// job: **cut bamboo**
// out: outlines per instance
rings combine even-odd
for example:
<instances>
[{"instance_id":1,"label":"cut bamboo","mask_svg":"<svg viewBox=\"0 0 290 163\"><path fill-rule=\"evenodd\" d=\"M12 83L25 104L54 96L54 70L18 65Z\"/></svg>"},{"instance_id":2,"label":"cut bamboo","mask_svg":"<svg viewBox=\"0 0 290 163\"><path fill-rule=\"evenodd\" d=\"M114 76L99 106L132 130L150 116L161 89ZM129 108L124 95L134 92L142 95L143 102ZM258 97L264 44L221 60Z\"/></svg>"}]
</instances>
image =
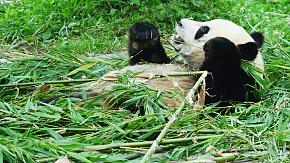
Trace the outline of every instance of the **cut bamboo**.
<instances>
[{"instance_id":1,"label":"cut bamboo","mask_svg":"<svg viewBox=\"0 0 290 163\"><path fill-rule=\"evenodd\" d=\"M82 148L77 148L73 151L81 151L92 150L99 151L109 149L116 149L124 147L146 147L151 145L155 142L153 141L143 141L145 142L140 142L122 143L117 143L104 145L86 146ZM208 136L200 136L184 138L168 139L163 139L160 143L161 145L172 144L178 144L192 142L205 140L221 136L222 135L210 135Z\"/></svg>"},{"instance_id":2,"label":"cut bamboo","mask_svg":"<svg viewBox=\"0 0 290 163\"><path fill-rule=\"evenodd\" d=\"M156 146L157 148L161 142L161 141L167 132L169 128L175 121L180 113L184 107L184 102L183 102L172 116L171 118L161 132L157 138L153 142L151 146L143 158L142 157L141 163L146 163L155 151L156 150ZM206 72L208 71L204 71L201 76L198 80L194 85L190 91L187 96L187 99L190 98L192 102L190 103L193 104L192 97L197 90L199 86L204 80L208 73Z\"/></svg>"}]
</instances>

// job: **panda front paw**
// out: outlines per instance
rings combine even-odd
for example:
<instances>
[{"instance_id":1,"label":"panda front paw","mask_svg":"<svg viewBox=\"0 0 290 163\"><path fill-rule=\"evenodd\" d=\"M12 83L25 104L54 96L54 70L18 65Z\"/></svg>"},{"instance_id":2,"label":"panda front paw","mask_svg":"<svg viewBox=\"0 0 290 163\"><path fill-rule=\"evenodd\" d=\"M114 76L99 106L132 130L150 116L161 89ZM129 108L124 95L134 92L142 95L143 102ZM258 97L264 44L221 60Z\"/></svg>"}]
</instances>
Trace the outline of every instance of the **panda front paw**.
<instances>
[{"instance_id":1,"label":"panda front paw","mask_svg":"<svg viewBox=\"0 0 290 163\"><path fill-rule=\"evenodd\" d=\"M159 38L159 33L157 28L153 24L144 22L137 22L129 29L129 33L134 40L143 41L148 40L152 40L156 38Z\"/></svg>"},{"instance_id":2,"label":"panda front paw","mask_svg":"<svg viewBox=\"0 0 290 163\"><path fill-rule=\"evenodd\" d=\"M208 57L220 58L229 57L233 56L233 53L238 53L238 50L234 43L229 40L229 39L222 37L216 37L212 39L211 39L205 43L204 47L205 55L206 59Z\"/></svg>"}]
</instances>

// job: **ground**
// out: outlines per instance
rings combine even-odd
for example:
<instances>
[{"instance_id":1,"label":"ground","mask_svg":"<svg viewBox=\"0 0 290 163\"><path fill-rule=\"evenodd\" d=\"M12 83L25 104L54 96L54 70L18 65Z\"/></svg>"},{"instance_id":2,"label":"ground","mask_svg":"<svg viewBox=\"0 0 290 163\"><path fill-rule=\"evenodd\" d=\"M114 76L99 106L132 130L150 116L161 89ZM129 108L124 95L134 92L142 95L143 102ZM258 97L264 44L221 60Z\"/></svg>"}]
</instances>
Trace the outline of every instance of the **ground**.
<instances>
[{"instance_id":1,"label":"ground","mask_svg":"<svg viewBox=\"0 0 290 163\"><path fill-rule=\"evenodd\" d=\"M97 79L108 71L122 68L129 64L123 54L126 50L126 30L136 21L148 21L157 25L160 31L167 53L173 57L175 53L166 42L172 33L176 22L180 19L189 17L201 21L217 18L228 19L244 27L248 32L259 31L264 33L266 40L261 50L265 60L265 79L262 83L264 88L259 94L263 100L257 103L238 103L234 105L234 112L222 116L216 112L217 108L213 105L200 110L194 110L186 103L178 119L168 130L161 145L149 161L164 162L186 160L196 160L198 155L202 159L221 161L237 159L242 160L256 160L260 162L289 162L290 130L290 63L289 46L290 4L288 0L232 0L200 1L154 0L150 1L130 0L126 1L112 0L65 0L61 1L49 0L23 0L10 3L0 2L0 60L0 162L53 162L62 156L67 156L71 161L79 162L139 162L149 145L141 146L141 142L155 140L176 109L168 110L160 100L162 96L177 96L172 92L161 92L130 82L128 75L120 78L114 92L101 97L116 96L109 102L116 103L124 102L119 109L99 107L101 96L91 98L87 96L80 83L85 83L89 79ZM112 147L108 145L106 150L100 150L100 145L136 142L135 146ZM127 110L133 105L140 106L145 109L145 115L140 116ZM45 104L40 100L60 95L62 97ZM81 91L81 98L72 98L68 97L75 90ZM113 57L103 59L97 55L114 54ZM16 83L25 83L22 86Z\"/></svg>"}]
</instances>

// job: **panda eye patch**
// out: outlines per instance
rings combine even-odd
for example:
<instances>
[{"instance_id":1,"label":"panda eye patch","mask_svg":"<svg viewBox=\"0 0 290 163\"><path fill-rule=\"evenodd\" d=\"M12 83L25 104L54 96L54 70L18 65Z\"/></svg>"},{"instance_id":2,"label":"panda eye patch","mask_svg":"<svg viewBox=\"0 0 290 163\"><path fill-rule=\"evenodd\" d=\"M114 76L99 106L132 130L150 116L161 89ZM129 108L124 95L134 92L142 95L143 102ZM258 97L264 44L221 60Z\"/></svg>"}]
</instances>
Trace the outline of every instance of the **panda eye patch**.
<instances>
[{"instance_id":1,"label":"panda eye patch","mask_svg":"<svg viewBox=\"0 0 290 163\"><path fill-rule=\"evenodd\" d=\"M210 29L208 26L201 26L196 33L195 38L196 39L198 39L202 37L203 35L208 33Z\"/></svg>"}]
</instances>

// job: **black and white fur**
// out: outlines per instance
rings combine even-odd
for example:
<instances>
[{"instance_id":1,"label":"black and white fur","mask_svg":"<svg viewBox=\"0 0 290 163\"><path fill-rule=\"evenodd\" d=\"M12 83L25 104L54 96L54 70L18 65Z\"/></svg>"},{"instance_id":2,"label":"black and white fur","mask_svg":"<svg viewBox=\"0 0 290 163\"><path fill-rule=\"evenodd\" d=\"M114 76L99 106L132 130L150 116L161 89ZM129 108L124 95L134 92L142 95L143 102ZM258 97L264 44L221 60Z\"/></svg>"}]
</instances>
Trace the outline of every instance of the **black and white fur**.
<instances>
[{"instance_id":1,"label":"black and white fur","mask_svg":"<svg viewBox=\"0 0 290 163\"><path fill-rule=\"evenodd\" d=\"M169 63L171 62L170 58L166 55L165 51L160 41L160 35L158 30L153 24L144 22L137 22L130 27L128 31L128 45L129 63L130 65L134 65L140 63L140 62L155 63Z\"/></svg>"},{"instance_id":2,"label":"black and white fur","mask_svg":"<svg viewBox=\"0 0 290 163\"><path fill-rule=\"evenodd\" d=\"M181 19L176 26L176 33L172 36L171 43L176 50L183 56L188 65L194 69L205 70L209 71L212 74L206 77L206 89L207 93L205 101L206 104L221 101L256 101L253 95L249 95L250 98L246 98L248 92L253 91L254 79L247 74L245 72L241 67L241 59L248 60L253 65L263 70L264 70L264 63L261 55L258 49L263 44L264 38L262 34L257 32L250 35L241 27L227 20L218 19L206 22L199 22L188 19Z\"/></svg>"},{"instance_id":3,"label":"black and white fur","mask_svg":"<svg viewBox=\"0 0 290 163\"><path fill-rule=\"evenodd\" d=\"M207 41L216 37L222 37L226 38L232 42L237 46L239 46L242 54L243 52L242 59L249 60L251 64L263 70L264 70L264 62L262 56L258 50L258 47L262 46L263 40L263 36L259 33L253 33L252 36L246 32L244 28L230 21L221 19L216 19L209 21L204 22L200 22L189 19L181 19L177 24L175 29L175 33L172 37L170 42L173 47L179 52L191 68L199 69L203 62L205 56L203 48Z\"/></svg>"}]
</instances>

